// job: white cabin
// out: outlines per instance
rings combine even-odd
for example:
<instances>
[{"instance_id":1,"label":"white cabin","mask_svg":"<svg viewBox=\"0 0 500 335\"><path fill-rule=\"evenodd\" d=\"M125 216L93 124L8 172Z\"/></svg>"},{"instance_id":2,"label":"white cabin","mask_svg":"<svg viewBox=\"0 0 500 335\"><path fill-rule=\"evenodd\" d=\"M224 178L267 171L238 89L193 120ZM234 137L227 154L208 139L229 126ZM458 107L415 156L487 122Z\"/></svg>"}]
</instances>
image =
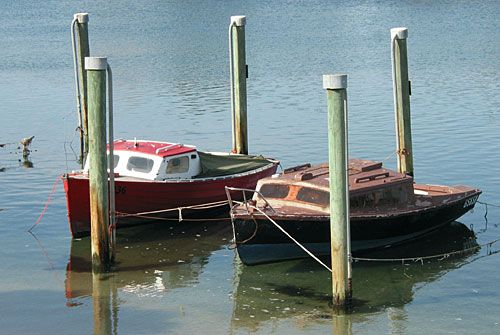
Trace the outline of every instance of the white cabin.
<instances>
[{"instance_id":1,"label":"white cabin","mask_svg":"<svg viewBox=\"0 0 500 335\"><path fill-rule=\"evenodd\" d=\"M167 180L178 179L180 180L191 179L201 173L201 168L200 159L195 146L185 145L174 143L133 140L135 141L118 140L114 142L114 173L120 176L132 177L150 180ZM88 172L89 168L89 159L87 159L83 172Z\"/></svg>"}]
</instances>

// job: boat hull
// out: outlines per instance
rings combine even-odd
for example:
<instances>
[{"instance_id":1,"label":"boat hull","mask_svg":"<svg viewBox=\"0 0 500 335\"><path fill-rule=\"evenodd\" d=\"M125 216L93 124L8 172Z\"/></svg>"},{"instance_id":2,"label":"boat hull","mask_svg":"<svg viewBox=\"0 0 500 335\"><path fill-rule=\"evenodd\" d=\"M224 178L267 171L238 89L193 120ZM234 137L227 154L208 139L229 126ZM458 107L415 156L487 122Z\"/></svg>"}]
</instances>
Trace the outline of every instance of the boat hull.
<instances>
[{"instance_id":1,"label":"boat hull","mask_svg":"<svg viewBox=\"0 0 500 335\"><path fill-rule=\"evenodd\" d=\"M438 206L432 206L423 210L403 212L391 215L358 215L352 212L350 217L351 233L351 249L353 254L394 245L423 236L457 219L473 208L481 191L468 192L462 197L456 201ZM308 257L304 251L265 217L257 213L253 218L237 214L234 222L235 238L239 256L243 263L249 265ZM319 216L287 216L269 215L273 220L310 251L317 256L328 256L330 252L330 219L329 215Z\"/></svg>"},{"instance_id":2,"label":"boat hull","mask_svg":"<svg viewBox=\"0 0 500 335\"><path fill-rule=\"evenodd\" d=\"M193 179L182 181L160 181L134 180L119 177L115 179L115 203L117 215L117 228L145 223L161 219L172 219L171 223L181 219L204 218L220 213L227 207L226 203L201 209L182 209L181 214L179 210L157 213L148 213L141 215L135 215L139 213L167 210L219 202L226 200L225 186L254 189L258 180L270 176L276 172L278 163L272 163L260 169L243 174L232 176L202 179ZM88 176L80 173L71 173L63 176L64 186L66 196L70 229L73 237L82 237L90 234L90 215L89 182Z\"/></svg>"}]
</instances>

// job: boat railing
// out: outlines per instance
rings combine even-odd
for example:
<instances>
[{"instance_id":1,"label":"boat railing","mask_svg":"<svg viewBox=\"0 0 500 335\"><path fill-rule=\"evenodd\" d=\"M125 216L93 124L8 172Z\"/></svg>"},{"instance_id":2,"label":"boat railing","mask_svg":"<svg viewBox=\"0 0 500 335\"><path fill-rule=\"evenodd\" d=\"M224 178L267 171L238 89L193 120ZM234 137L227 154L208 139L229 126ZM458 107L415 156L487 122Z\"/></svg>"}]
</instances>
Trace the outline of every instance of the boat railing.
<instances>
[{"instance_id":1,"label":"boat railing","mask_svg":"<svg viewBox=\"0 0 500 335\"><path fill-rule=\"evenodd\" d=\"M178 147L182 147L183 145L179 143L175 143L162 147L161 147L156 150L156 154L158 154L163 151L167 151L174 148Z\"/></svg>"},{"instance_id":2,"label":"boat railing","mask_svg":"<svg viewBox=\"0 0 500 335\"><path fill-rule=\"evenodd\" d=\"M243 204L244 204L247 211L247 212L251 211L249 209L249 200L247 199L246 192L249 192L258 194L261 199L265 202L265 206L263 207L267 207L270 209L276 214L276 210L271 206L269 202L259 191L251 189L242 188L228 187L226 185L225 190L231 210L232 213L234 206L233 201L231 195L231 191L241 191L243 196Z\"/></svg>"}]
</instances>

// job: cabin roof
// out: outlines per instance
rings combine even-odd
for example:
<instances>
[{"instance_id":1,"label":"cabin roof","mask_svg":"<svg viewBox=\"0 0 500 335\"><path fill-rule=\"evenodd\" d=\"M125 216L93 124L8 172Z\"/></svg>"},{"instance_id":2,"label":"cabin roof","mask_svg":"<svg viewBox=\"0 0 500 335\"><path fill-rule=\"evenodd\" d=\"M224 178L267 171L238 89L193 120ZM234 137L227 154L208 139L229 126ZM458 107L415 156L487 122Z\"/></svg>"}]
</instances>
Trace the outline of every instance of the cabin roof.
<instances>
[{"instance_id":1,"label":"cabin roof","mask_svg":"<svg viewBox=\"0 0 500 335\"><path fill-rule=\"evenodd\" d=\"M196 151L196 149L194 146L182 145L184 144L166 142L134 140L115 140L114 143L114 150L119 151L124 151L140 153L146 154L153 155L164 158L164 157L173 156L185 153Z\"/></svg>"},{"instance_id":2,"label":"cabin roof","mask_svg":"<svg viewBox=\"0 0 500 335\"><path fill-rule=\"evenodd\" d=\"M381 185L386 186L403 183L413 183L413 178L407 175L383 168L382 163L368 160L356 159L349 159L349 190L353 192L381 187ZM267 179L270 183L277 183L294 184L306 186L306 184L315 186L323 189L328 190L329 186L329 173L328 164L323 164L312 166L308 164L285 170L283 174L273 180Z\"/></svg>"}]
</instances>

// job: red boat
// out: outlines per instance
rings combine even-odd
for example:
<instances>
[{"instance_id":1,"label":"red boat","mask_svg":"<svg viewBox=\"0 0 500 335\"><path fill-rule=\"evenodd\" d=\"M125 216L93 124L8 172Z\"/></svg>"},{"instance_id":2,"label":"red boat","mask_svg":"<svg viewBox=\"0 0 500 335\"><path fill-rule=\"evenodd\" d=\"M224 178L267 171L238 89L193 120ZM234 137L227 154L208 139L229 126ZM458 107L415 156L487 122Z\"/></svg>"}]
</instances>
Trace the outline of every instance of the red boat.
<instances>
[{"instance_id":1,"label":"red boat","mask_svg":"<svg viewBox=\"0 0 500 335\"><path fill-rule=\"evenodd\" d=\"M198 151L194 146L165 142L116 140L114 146L115 202L118 228L126 225L143 223L148 221L168 218L181 220L199 217L207 217L207 212L213 213L227 207L225 186L244 188L255 188L258 180L270 176L276 172L279 161L258 156L239 155L224 153L211 153ZM63 179L67 202L69 223L73 237L80 237L90 234L89 181L88 161L83 170L64 174Z\"/></svg>"}]
</instances>

